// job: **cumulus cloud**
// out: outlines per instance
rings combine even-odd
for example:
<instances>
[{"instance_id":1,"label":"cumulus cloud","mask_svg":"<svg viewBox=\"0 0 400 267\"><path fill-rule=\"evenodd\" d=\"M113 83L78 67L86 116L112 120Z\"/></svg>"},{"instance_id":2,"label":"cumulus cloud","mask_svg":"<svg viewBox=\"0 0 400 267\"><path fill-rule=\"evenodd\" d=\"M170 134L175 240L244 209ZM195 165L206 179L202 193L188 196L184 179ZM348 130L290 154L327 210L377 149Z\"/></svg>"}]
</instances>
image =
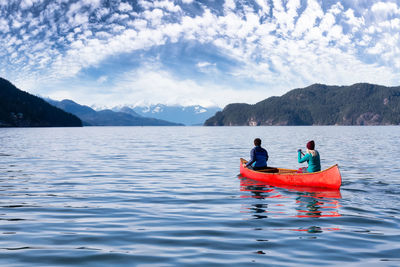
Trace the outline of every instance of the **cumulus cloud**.
<instances>
[{"instance_id":1,"label":"cumulus cloud","mask_svg":"<svg viewBox=\"0 0 400 267\"><path fill-rule=\"evenodd\" d=\"M7 20L2 18L0 18L0 32L5 33L7 33L9 30L9 25Z\"/></svg>"},{"instance_id":2,"label":"cumulus cloud","mask_svg":"<svg viewBox=\"0 0 400 267\"><path fill-rule=\"evenodd\" d=\"M400 69L400 5L393 1L332 1L323 5L321 0L274 0L268 1L258 0L242 2L227 0L217 6L217 1L199 5L192 0L172 1L162 0L156 1L138 0L136 6L120 0L111 1L106 6L102 0L63 1L20 0L20 10L0 9L0 59L0 75L8 77L25 85L39 88L38 79L56 82L65 79L77 78L89 68L103 69L109 59L139 51L145 52L155 48L178 51L188 44L199 44L212 49L208 51L200 51L191 66L176 52L176 60L185 63L184 68L192 68L192 72L201 73L201 79L187 78L176 76L168 65L151 69L145 64L146 60L126 72L140 77L136 82L123 77L127 82L120 85L124 88L139 88L130 92L133 98L147 98L156 92L160 97L159 102L173 101L173 94L186 95L186 103L191 99L198 99L204 102L218 96L214 90L232 94L230 100L234 102L234 97L241 98L236 84L250 84L247 88L270 88L266 90L252 89L253 99L274 94L296 87L305 86L315 82L334 84L347 84L364 81L393 85L400 83L399 73ZM95 84L111 83L112 73L94 78ZM235 62L222 68L223 64L218 64L218 60ZM152 79L157 79L165 84L149 85ZM116 98L120 97L119 90L110 90ZM10 2L0 0L0 6L7 6ZM128 61L128 57L122 57L121 65ZM153 52L156 59L162 61L161 56ZM29 11L34 5L39 12ZM217 81L216 73L220 79L232 83ZM174 89L173 83L184 89ZM163 88L169 92L161 92L156 88Z\"/></svg>"},{"instance_id":3,"label":"cumulus cloud","mask_svg":"<svg viewBox=\"0 0 400 267\"><path fill-rule=\"evenodd\" d=\"M32 0L22 0L20 4L22 9L30 8L33 4Z\"/></svg>"},{"instance_id":4,"label":"cumulus cloud","mask_svg":"<svg viewBox=\"0 0 400 267\"><path fill-rule=\"evenodd\" d=\"M128 3L121 2L118 9L123 12L131 11L133 9L131 5Z\"/></svg>"},{"instance_id":5,"label":"cumulus cloud","mask_svg":"<svg viewBox=\"0 0 400 267\"><path fill-rule=\"evenodd\" d=\"M384 15L386 16L400 14L400 10L397 4L393 2L377 2L373 4L371 8L371 11L375 13L379 13Z\"/></svg>"}]
</instances>

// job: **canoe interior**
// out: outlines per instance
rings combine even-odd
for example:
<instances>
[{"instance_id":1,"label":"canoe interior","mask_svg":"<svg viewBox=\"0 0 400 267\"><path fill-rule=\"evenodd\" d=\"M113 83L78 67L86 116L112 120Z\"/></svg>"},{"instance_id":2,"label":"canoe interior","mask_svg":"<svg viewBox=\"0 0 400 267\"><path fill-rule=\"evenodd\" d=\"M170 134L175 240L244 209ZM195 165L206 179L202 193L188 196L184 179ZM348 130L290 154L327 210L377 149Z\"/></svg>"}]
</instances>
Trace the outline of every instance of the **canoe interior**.
<instances>
[{"instance_id":1,"label":"canoe interior","mask_svg":"<svg viewBox=\"0 0 400 267\"><path fill-rule=\"evenodd\" d=\"M267 167L266 169L260 170L256 170L255 172L267 173L282 174L293 174L297 173L297 170L291 169L280 168L272 167ZM241 164L247 164L248 161L242 158L241 159Z\"/></svg>"}]
</instances>

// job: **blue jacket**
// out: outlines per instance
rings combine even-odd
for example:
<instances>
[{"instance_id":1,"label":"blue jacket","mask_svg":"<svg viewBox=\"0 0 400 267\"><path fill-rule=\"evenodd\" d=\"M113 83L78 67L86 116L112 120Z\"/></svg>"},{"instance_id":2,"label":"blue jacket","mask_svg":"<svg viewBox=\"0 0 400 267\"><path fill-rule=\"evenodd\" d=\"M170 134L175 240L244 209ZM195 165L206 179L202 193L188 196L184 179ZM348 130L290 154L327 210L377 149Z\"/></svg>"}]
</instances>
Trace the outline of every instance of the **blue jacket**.
<instances>
[{"instance_id":1,"label":"blue jacket","mask_svg":"<svg viewBox=\"0 0 400 267\"><path fill-rule=\"evenodd\" d=\"M253 167L266 167L268 158L269 158L267 150L266 150L260 146L256 146L251 150L250 155L251 159L250 160L246 165L246 167L250 166L251 165Z\"/></svg>"},{"instance_id":2,"label":"blue jacket","mask_svg":"<svg viewBox=\"0 0 400 267\"><path fill-rule=\"evenodd\" d=\"M308 165L307 171L310 173L312 172L316 172L321 170L320 160L320 156L318 152L319 151L316 151L317 155L314 157L309 153L305 154L303 158L300 151L298 151L298 162L301 163L307 161Z\"/></svg>"}]
</instances>

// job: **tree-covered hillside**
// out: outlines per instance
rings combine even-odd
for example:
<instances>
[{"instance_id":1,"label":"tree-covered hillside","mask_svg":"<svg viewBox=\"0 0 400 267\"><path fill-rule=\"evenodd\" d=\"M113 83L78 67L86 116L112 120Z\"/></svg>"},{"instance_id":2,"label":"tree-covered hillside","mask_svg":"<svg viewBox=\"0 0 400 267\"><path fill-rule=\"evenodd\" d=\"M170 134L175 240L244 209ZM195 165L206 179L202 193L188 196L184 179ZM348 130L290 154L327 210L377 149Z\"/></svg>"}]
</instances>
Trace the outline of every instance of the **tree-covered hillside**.
<instances>
[{"instance_id":1,"label":"tree-covered hillside","mask_svg":"<svg viewBox=\"0 0 400 267\"><path fill-rule=\"evenodd\" d=\"M82 126L81 120L75 116L51 105L42 99L20 90L8 81L4 79L0 78L0 126L5 127L61 127Z\"/></svg>"},{"instance_id":2,"label":"tree-covered hillside","mask_svg":"<svg viewBox=\"0 0 400 267\"><path fill-rule=\"evenodd\" d=\"M364 83L361 83L350 86L330 86L319 84L315 84L302 89L295 89L280 97L271 97L253 105L243 104L231 104L226 106L223 110L207 120L205 123L206 126L265 125L396 125L400 124L400 87L388 87Z\"/></svg>"}]
</instances>

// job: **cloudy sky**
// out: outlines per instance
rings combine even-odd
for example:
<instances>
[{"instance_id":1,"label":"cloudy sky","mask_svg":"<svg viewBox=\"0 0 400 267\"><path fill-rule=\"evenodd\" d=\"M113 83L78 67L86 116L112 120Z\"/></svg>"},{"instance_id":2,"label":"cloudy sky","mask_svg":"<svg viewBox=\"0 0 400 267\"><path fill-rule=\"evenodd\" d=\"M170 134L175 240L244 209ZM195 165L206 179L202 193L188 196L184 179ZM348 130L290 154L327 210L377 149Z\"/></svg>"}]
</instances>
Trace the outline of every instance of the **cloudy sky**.
<instances>
[{"instance_id":1,"label":"cloudy sky","mask_svg":"<svg viewBox=\"0 0 400 267\"><path fill-rule=\"evenodd\" d=\"M360 82L375 83L390 86L400 85L400 2L396 0L193 0L158 1L131 0L0 0L0 76L9 80L19 88L34 94L53 98L59 100L66 98L88 105L104 106L149 104L154 103L190 105L194 104L223 106L232 102L255 103L270 96L283 94L291 89L303 87L316 83L335 85L348 85Z\"/></svg>"}]
</instances>

